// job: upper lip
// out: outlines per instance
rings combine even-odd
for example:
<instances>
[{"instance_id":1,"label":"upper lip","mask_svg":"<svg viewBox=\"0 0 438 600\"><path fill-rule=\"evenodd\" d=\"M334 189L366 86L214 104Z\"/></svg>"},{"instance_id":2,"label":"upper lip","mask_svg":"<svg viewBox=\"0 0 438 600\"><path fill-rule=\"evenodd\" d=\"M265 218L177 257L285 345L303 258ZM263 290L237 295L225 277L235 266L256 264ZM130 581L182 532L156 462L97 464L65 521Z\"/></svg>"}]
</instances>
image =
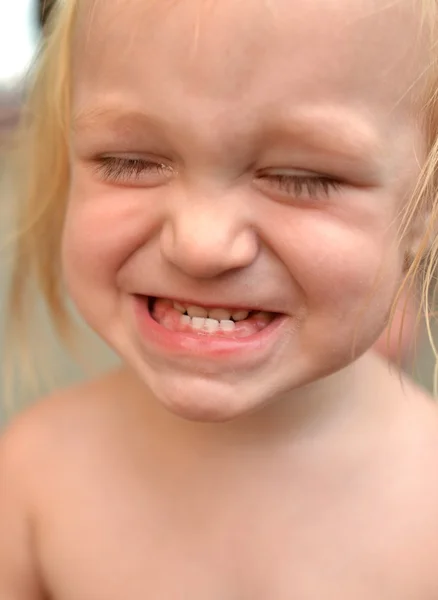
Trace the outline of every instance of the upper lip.
<instances>
[{"instance_id":1,"label":"upper lip","mask_svg":"<svg viewBox=\"0 0 438 600\"><path fill-rule=\"evenodd\" d=\"M228 301L224 302L217 300L213 301L196 299L186 297L178 296L161 295L157 296L149 295L148 298L161 298L170 300L183 305L194 306L199 306L207 309L211 309L224 308L222 309L244 310L250 312L266 312L282 314L282 312L272 307L269 307L267 303L259 303L252 301L253 302L244 303L241 301Z\"/></svg>"}]
</instances>

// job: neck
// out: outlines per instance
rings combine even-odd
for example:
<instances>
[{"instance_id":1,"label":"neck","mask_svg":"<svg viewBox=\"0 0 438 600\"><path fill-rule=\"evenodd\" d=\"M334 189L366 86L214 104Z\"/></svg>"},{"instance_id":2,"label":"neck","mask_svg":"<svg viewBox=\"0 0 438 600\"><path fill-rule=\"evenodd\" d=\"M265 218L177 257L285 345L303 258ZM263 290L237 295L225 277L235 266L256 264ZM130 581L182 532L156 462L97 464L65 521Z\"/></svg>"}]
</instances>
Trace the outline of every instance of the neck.
<instances>
[{"instance_id":1,"label":"neck","mask_svg":"<svg viewBox=\"0 0 438 600\"><path fill-rule=\"evenodd\" d=\"M315 440L327 440L327 436L339 436L340 432L349 434L359 433L367 427L382 426L393 413L394 405L395 387L401 385L396 375L391 375L387 365L379 358L370 352L343 370L332 375L284 395L256 412L225 423L203 423L186 421L170 413L157 402L144 402L144 386L138 382L134 383L138 391L137 396L142 405L146 407L148 421L160 424L173 439L183 437L190 444L197 442L208 444L246 444L281 444L311 438ZM126 375L133 381L134 376L126 371Z\"/></svg>"}]
</instances>

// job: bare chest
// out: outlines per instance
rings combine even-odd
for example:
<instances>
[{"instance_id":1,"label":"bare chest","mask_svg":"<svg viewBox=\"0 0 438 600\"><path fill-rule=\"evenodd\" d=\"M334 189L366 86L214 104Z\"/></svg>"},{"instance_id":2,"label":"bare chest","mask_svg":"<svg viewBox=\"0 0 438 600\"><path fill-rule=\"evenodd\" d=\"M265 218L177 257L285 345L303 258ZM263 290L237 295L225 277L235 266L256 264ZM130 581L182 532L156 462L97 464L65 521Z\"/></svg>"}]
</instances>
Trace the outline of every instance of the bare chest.
<instances>
[{"instance_id":1,"label":"bare chest","mask_svg":"<svg viewBox=\"0 0 438 600\"><path fill-rule=\"evenodd\" d=\"M212 503L210 496L179 493L162 495L150 494L140 495L113 490L112 496L77 494L61 503L47 524L40 542L41 562L50 595L55 600L124 600L128 598L152 598L162 600L266 600L272 598L279 600L436 600L436 592L431 587L431 565L426 558L435 551L434 538L420 514L405 513L393 502L356 497L340 498L308 498L307 502L295 498L290 490L290 498L271 498L240 495L239 504L222 496Z\"/></svg>"}]
</instances>

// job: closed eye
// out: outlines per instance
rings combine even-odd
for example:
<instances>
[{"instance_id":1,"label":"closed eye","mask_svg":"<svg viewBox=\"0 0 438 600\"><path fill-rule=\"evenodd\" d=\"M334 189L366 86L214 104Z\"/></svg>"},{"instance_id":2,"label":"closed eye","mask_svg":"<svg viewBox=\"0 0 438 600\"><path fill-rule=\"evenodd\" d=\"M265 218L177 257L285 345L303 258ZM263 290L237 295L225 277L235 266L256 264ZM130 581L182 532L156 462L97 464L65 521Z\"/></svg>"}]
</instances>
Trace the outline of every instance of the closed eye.
<instances>
[{"instance_id":1,"label":"closed eye","mask_svg":"<svg viewBox=\"0 0 438 600\"><path fill-rule=\"evenodd\" d=\"M96 171L101 178L105 181L122 184L153 185L163 182L163 178L167 179L173 172L172 168L165 164L160 162L156 162L141 158L131 158L111 156L100 157L96 162Z\"/></svg>"},{"instance_id":2,"label":"closed eye","mask_svg":"<svg viewBox=\"0 0 438 600\"><path fill-rule=\"evenodd\" d=\"M258 178L264 188L276 189L282 194L295 199L308 199L329 198L331 194L340 190L345 184L333 178L327 176L311 175L302 175L300 174L267 172L259 175Z\"/></svg>"}]
</instances>

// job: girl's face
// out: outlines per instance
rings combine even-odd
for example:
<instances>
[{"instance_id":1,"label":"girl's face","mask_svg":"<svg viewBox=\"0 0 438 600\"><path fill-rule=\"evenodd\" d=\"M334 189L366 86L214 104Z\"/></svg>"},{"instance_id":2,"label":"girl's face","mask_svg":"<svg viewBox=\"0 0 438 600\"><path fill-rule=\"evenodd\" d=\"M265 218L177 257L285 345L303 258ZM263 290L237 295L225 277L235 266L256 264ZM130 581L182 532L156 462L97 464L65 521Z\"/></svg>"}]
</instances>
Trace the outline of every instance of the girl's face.
<instances>
[{"instance_id":1,"label":"girl's face","mask_svg":"<svg viewBox=\"0 0 438 600\"><path fill-rule=\"evenodd\" d=\"M162 403L182 417L222 421L245 414L301 386L343 369L373 344L383 328L401 276L407 246L397 244L398 215L415 182L424 150L411 86L418 77L424 57L411 0L383 5L372 0L260 0L251 2L186 0L181 2L132 0L105 2L85 0L80 9L75 49L73 115L71 147L72 175L63 249L66 278L74 301L89 324L133 367Z\"/></svg>"}]
</instances>

